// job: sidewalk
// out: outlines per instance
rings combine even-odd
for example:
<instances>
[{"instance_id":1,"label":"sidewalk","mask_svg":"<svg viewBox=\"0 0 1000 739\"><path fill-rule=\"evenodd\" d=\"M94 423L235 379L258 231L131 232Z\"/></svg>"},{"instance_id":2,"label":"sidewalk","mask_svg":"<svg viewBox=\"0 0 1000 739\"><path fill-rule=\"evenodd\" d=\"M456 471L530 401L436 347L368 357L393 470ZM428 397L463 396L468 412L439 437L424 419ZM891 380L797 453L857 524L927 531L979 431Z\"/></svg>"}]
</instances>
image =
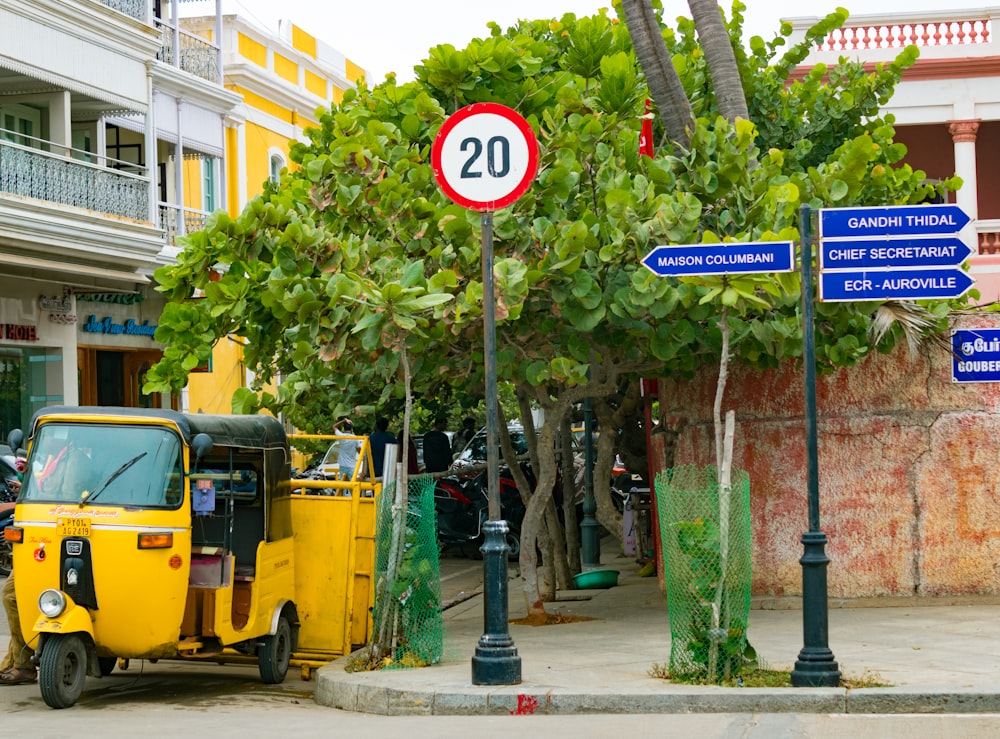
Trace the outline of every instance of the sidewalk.
<instances>
[{"instance_id":1,"label":"sidewalk","mask_svg":"<svg viewBox=\"0 0 1000 739\"><path fill-rule=\"evenodd\" d=\"M1000 713L1000 605L918 605L898 607L829 608L829 645L845 677L875 677L892 688L727 688L674 684L648 675L652 666L669 662L669 624L666 604L654 578L638 578L636 564L630 559L602 554L602 567L620 570L619 584L611 589L564 592L557 602L545 605L549 611L594 617L598 620L534 627L511 625L509 630L522 661L522 684L514 686L474 686L471 682L471 658L483 630L483 598L481 594L445 611L445 649L442 663L433 667L360 673L345 673L346 657L328 664L316 673L315 702L345 710L386 715L419 714L601 713L778 712L835 713ZM803 644L802 610L752 610L748 638L767 667L790 670ZM518 580L510 581L510 619L526 615Z\"/></svg>"}]
</instances>

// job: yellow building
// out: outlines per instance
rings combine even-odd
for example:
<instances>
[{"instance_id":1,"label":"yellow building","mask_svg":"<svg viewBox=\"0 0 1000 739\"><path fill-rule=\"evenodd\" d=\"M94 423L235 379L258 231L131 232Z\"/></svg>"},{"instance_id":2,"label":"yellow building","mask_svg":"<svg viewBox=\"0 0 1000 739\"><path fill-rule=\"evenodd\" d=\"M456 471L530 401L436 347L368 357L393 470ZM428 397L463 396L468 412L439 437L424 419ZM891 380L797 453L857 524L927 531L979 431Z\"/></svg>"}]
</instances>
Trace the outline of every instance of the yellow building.
<instances>
[{"instance_id":1,"label":"yellow building","mask_svg":"<svg viewBox=\"0 0 1000 739\"><path fill-rule=\"evenodd\" d=\"M224 15L220 27L214 17L182 18L181 25L189 33L212 41L221 36L225 88L240 95L244 101L226 132L225 203L216 204L235 216L241 212L249 200L261 193L266 180L279 181L282 170L289 166L288 151L293 141L308 141L303 130L317 126L316 110L340 101L346 89L353 88L366 71L296 25L282 21L276 34L270 34L237 15ZM232 394L251 380L244 365L242 346L239 337L229 337L216 344L210 364L191 374L183 406L193 412L230 413ZM194 193L205 178L190 166L186 178Z\"/></svg>"}]
</instances>

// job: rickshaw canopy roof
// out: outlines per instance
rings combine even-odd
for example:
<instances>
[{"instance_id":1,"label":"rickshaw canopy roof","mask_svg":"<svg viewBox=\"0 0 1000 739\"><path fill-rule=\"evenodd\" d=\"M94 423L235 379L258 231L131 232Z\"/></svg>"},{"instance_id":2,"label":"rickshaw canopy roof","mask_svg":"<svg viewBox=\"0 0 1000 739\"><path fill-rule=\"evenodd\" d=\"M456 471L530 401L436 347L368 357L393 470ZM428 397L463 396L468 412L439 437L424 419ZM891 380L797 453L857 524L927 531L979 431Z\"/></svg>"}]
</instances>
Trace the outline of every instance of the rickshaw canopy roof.
<instances>
[{"instance_id":1,"label":"rickshaw canopy roof","mask_svg":"<svg viewBox=\"0 0 1000 739\"><path fill-rule=\"evenodd\" d=\"M186 414L168 409L154 409L96 406L53 406L41 409L34 414L31 425L33 435L38 423L45 418L54 416L70 418L85 416L106 418L110 421L120 419L126 422L130 419L159 420L175 425L180 431L185 443L189 445L194 437L200 433L210 434L215 446L261 449L287 448L287 438L281 423L274 417L263 415Z\"/></svg>"}]
</instances>

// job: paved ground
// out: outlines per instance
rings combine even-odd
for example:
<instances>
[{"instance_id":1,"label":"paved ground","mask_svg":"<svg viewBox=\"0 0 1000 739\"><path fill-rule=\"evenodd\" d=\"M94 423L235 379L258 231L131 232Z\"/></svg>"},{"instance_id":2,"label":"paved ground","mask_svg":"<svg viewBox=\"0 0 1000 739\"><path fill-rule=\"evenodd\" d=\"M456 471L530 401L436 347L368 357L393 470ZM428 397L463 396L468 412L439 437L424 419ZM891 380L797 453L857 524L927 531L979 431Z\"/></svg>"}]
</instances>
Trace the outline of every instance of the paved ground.
<instances>
[{"instance_id":1,"label":"paved ground","mask_svg":"<svg viewBox=\"0 0 1000 739\"><path fill-rule=\"evenodd\" d=\"M79 708L124 706L123 699L200 707L260 705L263 699L276 707L318 702L317 708L338 707L361 713L396 714L634 713L809 714L1000 713L997 673L1000 662L1000 605L964 604L926 606L846 608L832 606L829 612L830 647L847 677L874 676L893 687L860 689L723 688L677 685L649 676L650 669L669 660L669 624L666 605L654 578L639 578L635 562L604 553L604 566L621 570L619 586L605 590L562 593L560 602L548 605L550 611L588 616L595 620L541 627L510 626L510 632L522 661L522 683L516 686L486 687L471 685L471 657L483 631L482 561L446 555L442 563L442 588L445 605L445 654L442 664L428 668L351 674L343 671L343 659L321 668L312 682L303 682L294 669L283 686L261 686L254 667L214 667L167 662L136 667L103 680L90 678ZM751 611L749 639L765 662L774 668L791 667L803 643L801 610L773 609L787 601ZM35 685L3 689L17 710L45 709ZM513 579L510 592L510 618L524 615L523 598ZM0 611L0 647L10 636Z\"/></svg>"},{"instance_id":2,"label":"paved ground","mask_svg":"<svg viewBox=\"0 0 1000 739\"><path fill-rule=\"evenodd\" d=\"M653 667L668 662L670 643L667 607L654 578L639 578L636 562L604 553L603 564L621 572L618 586L605 590L564 592L549 611L594 617L591 621L536 627L512 625L509 629L522 661L522 681L520 685L493 687L471 685L471 658L483 630L483 598L480 593L445 610L445 652L442 664L428 668L360 673L345 673L342 659L319 670L315 698L321 704L356 711L385 714L458 714L627 712L642 713L721 712L920 713L1000 712L997 670L1000 665L1000 604L849 608L832 606L829 611L829 645L845 676L889 683L892 687L856 689L836 688L725 688L673 684L650 676ZM765 603L773 608L752 610L748 635L764 662L773 668L791 668L803 644L802 612ZM511 581L509 616L513 619L526 614L517 580ZM454 564L444 563L445 586Z\"/></svg>"}]
</instances>

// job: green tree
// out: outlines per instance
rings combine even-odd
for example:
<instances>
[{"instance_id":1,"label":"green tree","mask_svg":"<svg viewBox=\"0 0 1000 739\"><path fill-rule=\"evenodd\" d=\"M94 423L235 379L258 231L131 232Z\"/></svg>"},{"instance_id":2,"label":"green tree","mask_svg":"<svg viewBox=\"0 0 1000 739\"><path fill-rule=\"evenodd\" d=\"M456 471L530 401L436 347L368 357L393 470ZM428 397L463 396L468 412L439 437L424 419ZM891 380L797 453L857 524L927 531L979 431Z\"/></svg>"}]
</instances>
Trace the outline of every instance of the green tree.
<instances>
[{"instance_id":1,"label":"green tree","mask_svg":"<svg viewBox=\"0 0 1000 739\"><path fill-rule=\"evenodd\" d=\"M734 279L663 279L641 267L641 259L656 244L796 238L798 205L918 202L934 190L900 161L905 150L893 142L891 124L842 101L852 90L887 96L912 54L872 76L848 65L831 71L829 84L813 77L786 85L787 70L806 53L805 43L778 57L781 38L736 56L746 86L769 100L754 102L754 109L774 111L822 103L814 116L780 116L762 126L721 117L709 90L707 66L691 22L662 32L694 112L689 146L669 146L655 159L638 155L637 142L646 89L625 27L605 15L578 19L569 13L559 20L525 21L458 49L445 45L432 48L414 83L363 86L321 115L320 127L290 153L299 168L252 202L238 219L216 213L205 231L191 235L176 265L160 269L156 279L171 298L156 337L169 348L148 375L147 392L180 387L217 338L232 332L248 338L247 361L262 382L283 376L276 395L241 393L237 410L280 409L300 428L313 428L317 407L332 415L398 398L406 347L416 397L450 386L475 394L482 391L482 292L479 217L449 202L436 185L429 161L432 140L448 114L472 102L493 101L511 105L527 118L540 139L540 172L530 192L494 217L498 376L514 385L521 405L546 409L546 419L530 452L538 486L528 500L519 558L528 610L543 611L536 574L537 542L545 542L556 469L555 450L559 423L582 398L612 399L641 374L689 374L705 362L718 362L722 348L721 316L731 333L734 357L753 366L768 366L801 353L797 275L765 275ZM874 349L889 350L897 334L891 331L875 344L866 334L875 307L861 303L823 307L817 353L823 366L852 364ZM223 268L219 282L209 282L206 271L215 264ZM189 301L196 288L205 291L202 301ZM740 20L726 26L738 37Z\"/></svg>"}]
</instances>

